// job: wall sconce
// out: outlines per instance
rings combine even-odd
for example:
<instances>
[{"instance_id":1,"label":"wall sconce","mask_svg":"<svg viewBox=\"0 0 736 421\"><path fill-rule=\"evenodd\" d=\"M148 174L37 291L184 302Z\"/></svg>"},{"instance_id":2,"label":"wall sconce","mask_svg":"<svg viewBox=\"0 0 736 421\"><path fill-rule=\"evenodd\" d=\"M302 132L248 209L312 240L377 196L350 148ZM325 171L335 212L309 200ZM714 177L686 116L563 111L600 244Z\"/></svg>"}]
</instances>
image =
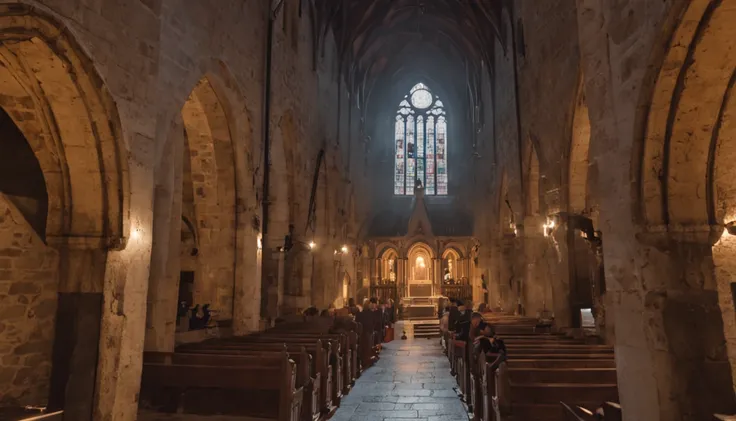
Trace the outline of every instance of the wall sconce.
<instances>
[{"instance_id":1,"label":"wall sconce","mask_svg":"<svg viewBox=\"0 0 736 421\"><path fill-rule=\"evenodd\" d=\"M314 241L310 241L308 244L309 248L312 250L314 250L316 247L317 246L315 242Z\"/></svg>"},{"instance_id":2,"label":"wall sconce","mask_svg":"<svg viewBox=\"0 0 736 421\"><path fill-rule=\"evenodd\" d=\"M547 237L553 232L556 226L556 223L554 219L548 217L546 222L543 226L543 228L544 236Z\"/></svg>"},{"instance_id":3,"label":"wall sconce","mask_svg":"<svg viewBox=\"0 0 736 421\"><path fill-rule=\"evenodd\" d=\"M347 246L345 245L343 245L341 249L341 251L343 254L347 254L349 250Z\"/></svg>"},{"instance_id":4,"label":"wall sconce","mask_svg":"<svg viewBox=\"0 0 736 421\"><path fill-rule=\"evenodd\" d=\"M257 248L258 250L262 250L262 236L259 234L257 237Z\"/></svg>"}]
</instances>

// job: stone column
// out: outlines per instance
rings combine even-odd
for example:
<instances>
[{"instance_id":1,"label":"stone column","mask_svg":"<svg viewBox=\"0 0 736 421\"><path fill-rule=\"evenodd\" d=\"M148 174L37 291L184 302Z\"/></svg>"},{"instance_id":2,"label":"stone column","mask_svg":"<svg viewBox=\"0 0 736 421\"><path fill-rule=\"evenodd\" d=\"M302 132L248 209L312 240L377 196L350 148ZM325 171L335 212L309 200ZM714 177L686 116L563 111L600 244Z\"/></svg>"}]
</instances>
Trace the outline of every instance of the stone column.
<instances>
[{"instance_id":1,"label":"stone column","mask_svg":"<svg viewBox=\"0 0 736 421\"><path fill-rule=\"evenodd\" d=\"M50 387L49 408L54 410L63 409L70 419L85 421L92 419L94 396L96 384L97 360L99 350L101 322L103 310L103 288L102 281L105 277L106 261L106 252L102 250L71 250L63 247L60 251L60 273L57 310L55 328L56 335L53 348Z\"/></svg>"},{"instance_id":2,"label":"stone column","mask_svg":"<svg viewBox=\"0 0 736 421\"><path fill-rule=\"evenodd\" d=\"M567 329L571 327L573 319L571 296L571 277L570 273L571 255L569 244L571 244L572 236L579 235L565 219L557 218L555 228L550 232L546 242L545 258L541 263L541 270L538 276L543 278L548 289L546 307L554 312L555 320L555 326L559 329Z\"/></svg>"},{"instance_id":3,"label":"stone column","mask_svg":"<svg viewBox=\"0 0 736 421\"><path fill-rule=\"evenodd\" d=\"M432 296L440 295L441 291L442 270L441 269L441 258L433 258L432 261L432 271L433 275L432 286Z\"/></svg>"},{"instance_id":4,"label":"stone column","mask_svg":"<svg viewBox=\"0 0 736 421\"><path fill-rule=\"evenodd\" d=\"M405 269L406 263L405 259L397 258L396 272L396 281L398 297L400 300L405 293L403 290L406 283L405 273Z\"/></svg>"},{"instance_id":5,"label":"stone column","mask_svg":"<svg viewBox=\"0 0 736 421\"><path fill-rule=\"evenodd\" d=\"M172 130L161 158L161 166L158 171L156 186L154 192L153 237L151 253L151 266L149 278L148 301L146 323L146 335L144 347L145 351L166 352L174 352L177 319L180 267L182 208L182 171L183 145L186 140L179 135L180 130Z\"/></svg>"},{"instance_id":6,"label":"stone column","mask_svg":"<svg viewBox=\"0 0 736 421\"><path fill-rule=\"evenodd\" d=\"M550 275L547 270L546 254L548 242L543 233L543 226L545 219L539 216L525 217L523 244L523 259L525 263L523 275L523 281L522 302L527 316L536 317L537 313L552 304L552 297L548 287Z\"/></svg>"},{"instance_id":7,"label":"stone column","mask_svg":"<svg viewBox=\"0 0 736 421\"><path fill-rule=\"evenodd\" d=\"M252 227L244 227L246 240L242 242L243 248L241 252L243 263L241 272L236 273L233 302L233 333L238 336L258 329L260 317L260 308L254 305L257 301L253 297L260 297L261 283L253 280L260 280L262 276L261 272L262 246L259 232Z\"/></svg>"},{"instance_id":8,"label":"stone column","mask_svg":"<svg viewBox=\"0 0 736 421\"><path fill-rule=\"evenodd\" d=\"M382 275L381 259L379 258L375 258L373 262L373 275L372 279L373 283L377 283L381 281Z\"/></svg>"},{"instance_id":9,"label":"stone column","mask_svg":"<svg viewBox=\"0 0 736 421\"><path fill-rule=\"evenodd\" d=\"M615 338L619 391L622 405L628 419L664 420L695 420L708 419L714 412L733 411L735 407L732 378L723 333L724 326L715 279L711 247L721 233L706 227L686 227L677 232L677 226L650 228L648 232L637 235L641 242L636 251L637 261L626 262L638 268L636 277L611 277L607 278L608 293L612 298L616 330ZM607 235L604 251L607 263L616 259L616 243ZM606 269L611 273L613 264ZM628 243L626 247L638 247Z\"/></svg>"},{"instance_id":10,"label":"stone column","mask_svg":"<svg viewBox=\"0 0 736 421\"><path fill-rule=\"evenodd\" d=\"M732 379L734 383L734 388L736 391L736 315L734 299L736 295L736 261L736 235L728 233L725 229L719 241L713 246L713 259L716 270L715 274L719 300L719 305L721 310L724 327L724 336L726 340L728 358L730 362Z\"/></svg>"}]
</instances>

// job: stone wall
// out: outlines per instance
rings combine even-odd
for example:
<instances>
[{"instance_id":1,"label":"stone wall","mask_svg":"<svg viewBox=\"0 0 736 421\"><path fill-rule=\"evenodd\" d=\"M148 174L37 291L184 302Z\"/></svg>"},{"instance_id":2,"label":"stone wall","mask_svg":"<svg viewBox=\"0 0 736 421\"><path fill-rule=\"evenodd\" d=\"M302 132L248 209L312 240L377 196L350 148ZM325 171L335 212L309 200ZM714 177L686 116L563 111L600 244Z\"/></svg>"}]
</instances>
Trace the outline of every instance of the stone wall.
<instances>
[{"instance_id":1,"label":"stone wall","mask_svg":"<svg viewBox=\"0 0 736 421\"><path fill-rule=\"evenodd\" d=\"M45 405L48 398L57 296L58 280L58 253L44 244L20 213L6 197L0 193L0 405Z\"/></svg>"}]
</instances>

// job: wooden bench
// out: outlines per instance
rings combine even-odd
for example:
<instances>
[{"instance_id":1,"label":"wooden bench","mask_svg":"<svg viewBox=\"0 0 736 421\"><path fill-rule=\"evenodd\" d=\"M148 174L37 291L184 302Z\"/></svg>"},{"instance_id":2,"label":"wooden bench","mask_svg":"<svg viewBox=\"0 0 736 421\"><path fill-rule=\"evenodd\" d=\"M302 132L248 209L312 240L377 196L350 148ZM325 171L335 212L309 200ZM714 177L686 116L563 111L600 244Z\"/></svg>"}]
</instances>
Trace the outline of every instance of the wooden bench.
<instances>
[{"instance_id":1,"label":"wooden bench","mask_svg":"<svg viewBox=\"0 0 736 421\"><path fill-rule=\"evenodd\" d=\"M303 389L296 386L296 372L295 363L289 359L286 352L281 352L278 366L258 365L240 365L230 366L170 364L158 363L144 363L142 376L141 399L143 406L160 412L205 415L220 415L249 416L280 421L300 421Z\"/></svg>"},{"instance_id":2,"label":"wooden bench","mask_svg":"<svg viewBox=\"0 0 736 421\"><path fill-rule=\"evenodd\" d=\"M349 353L348 358L343 362L343 366L350 375L346 380L347 389L352 385L359 375L359 363L358 359L360 344L360 336L362 332L362 326L358 323L353 322L354 330L346 330L346 323L339 324L340 332L334 332L335 326L331 326L328 330L323 324L305 323L291 323L279 325L260 334L262 335L279 334L286 334L298 336L314 336L315 334L324 335L329 338L340 339L342 349ZM335 323L340 322L337 319Z\"/></svg>"},{"instance_id":3,"label":"wooden bench","mask_svg":"<svg viewBox=\"0 0 736 421\"><path fill-rule=\"evenodd\" d=\"M319 404L308 404L313 413L318 412L326 414L334 410L333 395L333 372L329 360L329 355L320 341L317 340L311 343L295 344L286 344L287 352L295 353L303 350L307 352L311 358L310 371L313 385L312 394L312 400L317 399ZM191 344L179 348L178 352L197 353L227 354L260 353L272 353L281 351L285 344L281 343L236 343L220 340L212 340L197 344Z\"/></svg>"},{"instance_id":4,"label":"wooden bench","mask_svg":"<svg viewBox=\"0 0 736 421\"><path fill-rule=\"evenodd\" d=\"M334 334L314 332L300 332L284 330L277 332L275 329L253 335L247 337L267 338L312 339L335 341L340 344L337 349L340 354L342 365L342 386L341 390L344 395L348 393L357 376L355 370L357 370L357 353L358 341L357 335L353 332L346 334Z\"/></svg>"},{"instance_id":5,"label":"wooden bench","mask_svg":"<svg viewBox=\"0 0 736 421\"><path fill-rule=\"evenodd\" d=\"M508 361L497 366L495 356L480 355L476 360L467 356L458 355L454 357L458 368L468 367L470 375L467 387L470 391L469 408L473 410L473 419L479 421L504 420L508 419L521 420L567 420L570 415L559 402L565 401L570 407L595 408L602 402L608 400L614 401L618 399L614 352L612 346L600 345L584 339L571 338L560 334L534 332L534 319L520 319L512 321L510 317L492 317L484 317L486 321L492 324L496 333L505 343L508 355ZM463 389L463 376L458 374L458 385Z\"/></svg>"},{"instance_id":6,"label":"wooden bench","mask_svg":"<svg viewBox=\"0 0 736 421\"><path fill-rule=\"evenodd\" d=\"M254 351L224 351L206 352L209 350L199 350L205 352L198 352L196 350L189 353L144 352L144 363L184 365L217 366L257 366L278 367L281 362L281 356L272 352ZM303 388L302 421L317 421L320 417L319 394L320 382L318 373L316 378L311 377L311 357L302 347L298 352L286 350L290 359L296 363L296 387Z\"/></svg>"},{"instance_id":7,"label":"wooden bench","mask_svg":"<svg viewBox=\"0 0 736 421\"><path fill-rule=\"evenodd\" d=\"M63 421L64 417L64 411L56 411L56 412L34 416L27 418L22 418L17 421Z\"/></svg>"},{"instance_id":8,"label":"wooden bench","mask_svg":"<svg viewBox=\"0 0 736 421\"><path fill-rule=\"evenodd\" d=\"M332 400L334 404L338 405L343 394L345 377L342 364L345 357L341 350L340 341L334 339L315 337L297 337L286 335L268 335L264 336L252 335L246 336L229 338L222 344L230 344L237 345L245 343L260 344L277 344L298 345L305 346L312 345L319 340L327 354L329 363L331 367L333 385L332 390Z\"/></svg>"}]
</instances>

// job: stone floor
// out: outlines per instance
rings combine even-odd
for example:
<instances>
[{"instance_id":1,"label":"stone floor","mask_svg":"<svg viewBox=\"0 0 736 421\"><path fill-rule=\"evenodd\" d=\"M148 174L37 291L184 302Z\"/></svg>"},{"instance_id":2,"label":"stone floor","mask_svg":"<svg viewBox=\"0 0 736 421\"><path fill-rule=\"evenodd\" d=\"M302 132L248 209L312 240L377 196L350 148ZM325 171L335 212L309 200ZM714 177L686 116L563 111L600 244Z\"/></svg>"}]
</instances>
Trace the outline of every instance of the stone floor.
<instances>
[{"instance_id":1,"label":"stone floor","mask_svg":"<svg viewBox=\"0 0 736 421\"><path fill-rule=\"evenodd\" d=\"M340 407L330 421L373 421L396 420L451 421L468 421L468 416L464 405L459 398L455 390L457 386L455 379L450 374L449 362L443 354L438 339L417 339L401 340L397 333L397 339L384 345L378 363L362 374L351 391L342 401Z\"/></svg>"}]
</instances>

